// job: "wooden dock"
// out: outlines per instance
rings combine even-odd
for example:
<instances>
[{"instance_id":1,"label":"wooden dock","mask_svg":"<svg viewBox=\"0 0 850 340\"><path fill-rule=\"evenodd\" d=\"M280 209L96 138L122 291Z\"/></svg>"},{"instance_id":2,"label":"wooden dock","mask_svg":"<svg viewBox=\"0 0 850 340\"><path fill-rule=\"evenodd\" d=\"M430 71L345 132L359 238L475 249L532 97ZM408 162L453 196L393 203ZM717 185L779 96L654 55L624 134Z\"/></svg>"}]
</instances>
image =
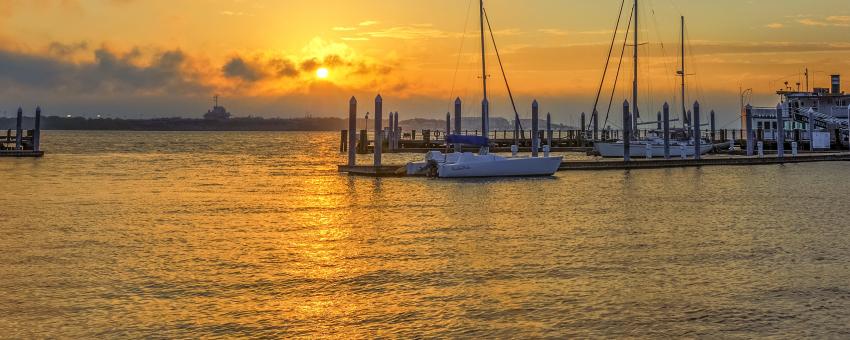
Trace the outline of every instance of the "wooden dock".
<instances>
[{"instance_id":1,"label":"wooden dock","mask_svg":"<svg viewBox=\"0 0 850 340\"><path fill-rule=\"evenodd\" d=\"M766 157L762 158L742 156L702 158L698 160L692 159L672 159L668 160L660 159L634 159L628 162L620 160L584 161L573 161L563 162L558 171L582 171L615 170L650 169L688 167L719 166L738 166L817 162L844 161L850 161L850 153L835 153L828 154L799 155L795 157L787 156L781 159L777 157Z\"/></svg>"},{"instance_id":2,"label":"wooden dock","mask_svg":"<svg viewBox=\"0 0 850 340\"><path fill-rule=\"evenodd\" d=\"M816 154L800 155L796 157L789 155L784 158L772 157L749 157L743 156L711 157L698 160L692 159L672 159L668 160L660 159L638 159L627 162L619 160L564 161L558 171L591 171L651 169L693 167L716 166L741 166L821 162L850 161L850 153L820 153ZM350 167L346 165L339 165L337 171L355 176L380 177L407 177L405 165L384 165L378 168L366 165Z\"/></svg>"},{"instance_id":3,"label":"wooden dock","mask_svg":"<svg viewBox=\"0 0 850 340\"><path fill-rule=\"evenodd\" d=\"M22 150L0 150L0 157L26 157L35 158L44 156L44 151Z\"/></svg>"}]
</instances>

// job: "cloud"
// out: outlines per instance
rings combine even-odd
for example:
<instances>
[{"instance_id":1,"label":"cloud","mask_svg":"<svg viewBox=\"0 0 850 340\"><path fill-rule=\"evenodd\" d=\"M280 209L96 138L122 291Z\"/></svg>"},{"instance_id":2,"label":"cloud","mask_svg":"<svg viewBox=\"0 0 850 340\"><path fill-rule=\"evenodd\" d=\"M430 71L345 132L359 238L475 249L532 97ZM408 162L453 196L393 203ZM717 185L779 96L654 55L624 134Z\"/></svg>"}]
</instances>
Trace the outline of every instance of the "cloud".
<instances>
[{"instance_id":1,"label":"cloud","mask_svg":"<svg viewBox=\"0 0 850 340\"><path fill-rule=\"evenodd\" d=\"M360 21L359 26L365 27L370 26L376 25L380 22L372 20L369 20L361 22Z\"/></svg>"},{"instance_id":2,"label":"cloud","mask_svg":"<svg viewBox=\"0 0 850 340\"><path fill-rule=\"evenodd\" d=\"M350 31L354 31L358 29L355 27L341 27L337 26L339 27L333 27L332 30L335 31L343 31L341 32Z\"/></svg>"},{"instance_id":3,"label":"cloud","mask_svg":"<svg viewBox=\"0 0 850 340\"><path fill-rule=\"evenodd\" d=\"M804 17L796 20L798 23L806 26L823 27L850 27L850 16L829 16L822 20L813 19Z\"/></svg>"},{"instance_id":4,"label":"cloud","mask_svg":"<svg viewBox=\"0 0 850 340\"><path fill-rule=\"evenodd\" d=\"M784 24L780 23L772 23L765 25L766 28L775 29L779 29L784 28Z\"/></svg>"},{"instance_id":5,"label":"cloud","mask_svg":"<svg viewBox=\"0 0 850 340\"><path fill-rule=\"evenodd\" d=\"M141 62L140 52L136 48L122 55L104 48L100 48L94 51L94 61L75 63L64 61L63 57L32 55L11 51L0 51L0 82L9 87L28 87L59 92L87 94L134 93L194 93L202 90L206 87L195 79L196 75L190 71L187 58L183 52L178 49L161 52L151 56L147 62ZM55 47L53 49L64 53L63 47Z\"/></svg>"},{"instance_id":6,"label":"cloud","mask_svg":"<svg viewBox=\"0 0 850 340\"><path fill-rule=\"evenodd\" d=\"M553 28L546 28L544 29L539 29L538 31L542 33L551 35L560 36L565 36L569 35L569 32L564 30Z\"/></svg>"},{"instance_id":7,"label":"cloud","mask_svg":"<svg viewBox=\"0 0 850 340\"><path fill-rule=\"evenodd\" d=\"M399 26L386 28L384 29L361 33L358 35L373 38L386 38L408 40L434 38L443 38L458 37L459 33L452 33L430 27L412 26Z\"/></svg>"},{"instance_id":8,"label":"cloud","mask_svg":"<svg viewBox=\"0 0 850 340\"><path fill-rule=\"evenodd\" d=\"M232 78L239 78L248 81L256 81L265 77L261 69L258 65L249 63L240 57L233 57L222 67L222 71L225 76Z\"/></svg>"},{"instance_id":9,"label":"cloud","mask_svg":"<svg viewBox=\"0 0 850 340\"><path fill-rule=\"evenodd\" d=\"M48 51L49 53L57 56L64 57L72 55L75 53L88 50L88 43L84 41L74 43L69 43L69 44L58 42L52 42L48 47Z\"/></svg>"}]
</instances>

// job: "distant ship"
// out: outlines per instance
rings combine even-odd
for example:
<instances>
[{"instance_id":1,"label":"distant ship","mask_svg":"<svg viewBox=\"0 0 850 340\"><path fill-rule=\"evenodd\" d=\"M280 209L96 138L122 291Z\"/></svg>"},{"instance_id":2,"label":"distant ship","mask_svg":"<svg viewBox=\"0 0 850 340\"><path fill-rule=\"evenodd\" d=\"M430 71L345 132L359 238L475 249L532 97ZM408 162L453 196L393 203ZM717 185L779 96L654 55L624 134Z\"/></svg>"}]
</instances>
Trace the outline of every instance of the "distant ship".
<instances>
[{"instance_id":1,"label":"distant ship","mask_svg":"<svg viewBox=\"0 0 850 340\"><path fill-rule=\"evenodd\" d=\"M227 120L232 116L224 107L219 105L218 102L219 97L220 96L216 95L213 97L214 101L214 106L212 110L208 110L206 114L203 115L204 119L209 120Z\"/></svg>"}]
</instances>

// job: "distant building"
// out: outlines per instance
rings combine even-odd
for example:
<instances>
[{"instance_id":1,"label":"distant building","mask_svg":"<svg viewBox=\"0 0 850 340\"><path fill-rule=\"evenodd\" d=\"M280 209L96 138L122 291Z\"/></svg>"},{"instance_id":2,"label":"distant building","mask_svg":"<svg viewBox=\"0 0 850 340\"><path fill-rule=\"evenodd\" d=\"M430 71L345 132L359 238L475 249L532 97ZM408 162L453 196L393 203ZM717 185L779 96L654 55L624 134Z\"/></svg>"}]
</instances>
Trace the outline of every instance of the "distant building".
<instances>
[{"instance_id":1,"label":"distant building","mask_svg":"<svg viewBox=\"0 0 850 340\"><path fill-rule=\"evenodd\" d=\"M213 97L214 101L214 107L205 114L204 115L204 119L211 120L228 120L232 115L222 106L218 105L219 96L216 95Z\"/></svg>"}]
</instances>

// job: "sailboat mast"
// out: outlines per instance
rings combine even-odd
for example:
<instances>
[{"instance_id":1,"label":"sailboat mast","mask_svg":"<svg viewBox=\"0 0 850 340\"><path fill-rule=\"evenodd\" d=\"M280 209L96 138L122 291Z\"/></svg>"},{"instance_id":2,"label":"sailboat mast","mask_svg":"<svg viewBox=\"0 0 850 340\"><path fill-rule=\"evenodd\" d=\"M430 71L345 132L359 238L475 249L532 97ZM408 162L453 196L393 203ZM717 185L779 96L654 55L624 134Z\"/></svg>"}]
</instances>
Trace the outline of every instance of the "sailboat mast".
<instances>
[{"instance_id":1,"label":"sailboat mast","mask_svg":"<svg viewBox=\"0 0 850 340\"><path fill-rule=\"evenodd\" d=\"M639 52L638 46L639 42L638 31L639 33L638 18L638 0L634 0L634 49L633 56L634 60L633 81L632 115L632 130L636 132L637 124L637 118L639 118L638 101L638 68Z\"/></svg>"},{"instance_id":2,"label":"sailboat mast","mask_svg":"<svg viewBox=\"0 0 850 340\"><path fill-rule=\"evenodd\" d=\"M681 68L680 72L681 80L681 93L682 119L685 124L685 128L689 127L692 123L688 119L686 109L686 88L685 79L686 75L685 70L685 45L684 38L685 40L684 29L684 16L681 16Z\"/></svg>"},{"instance_id":3,"label":"sailboat mast","mask_svg":"<svg viewBox=\"0 0 850 340\"><path fill-rule=\"evenodd\" d=\"M482 109L482 135L487 137L489 132L488 130L489 126L488 122L489 116L488 108L487 87L486 55L485 36L484 24L485 26L484 0L480 0L480 31L481 33L480 37L481 41L482 73L483 96Z\"/></svg>"}]
</instances>

